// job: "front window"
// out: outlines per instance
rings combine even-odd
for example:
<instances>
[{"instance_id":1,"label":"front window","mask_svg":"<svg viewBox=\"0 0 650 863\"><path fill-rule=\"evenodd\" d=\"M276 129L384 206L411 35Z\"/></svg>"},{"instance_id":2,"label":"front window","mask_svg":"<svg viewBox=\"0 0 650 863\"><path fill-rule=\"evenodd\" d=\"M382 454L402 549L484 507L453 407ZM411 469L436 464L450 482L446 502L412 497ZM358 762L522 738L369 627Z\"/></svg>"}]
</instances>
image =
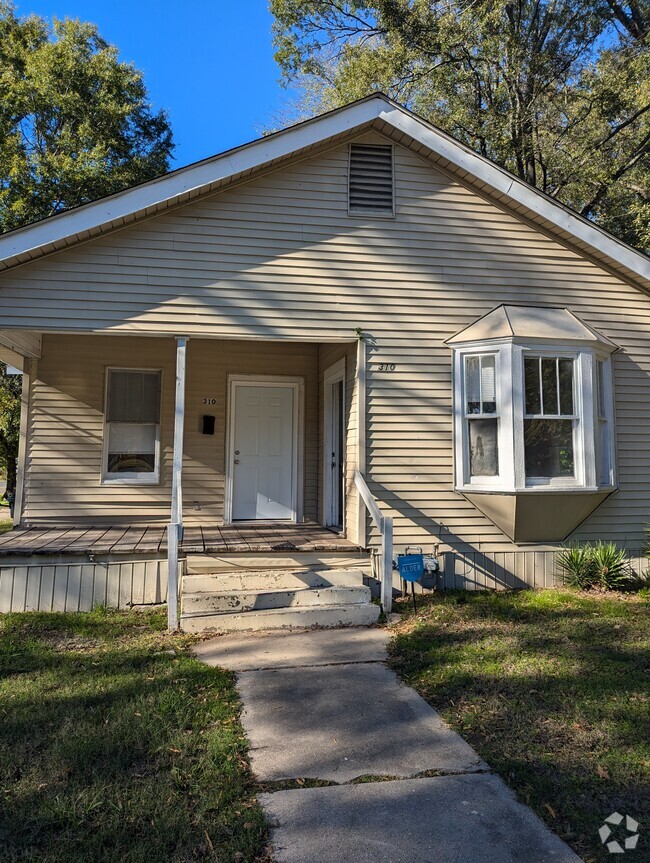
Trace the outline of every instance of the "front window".
<instances>
[{"instance_id":1,"label":"front window","mask_svg":"<svg viewBox=\"0 0 650 863\"><path fill-rule=\"evenodd\" d=\"M128 483L156 483L159 479L161 371L157 370L119 369L108 369L106 387L106 427L104 445L104 481Z\"/></svg>"},{"instance_id":2,"label":"front window","mask_svg":"<svg viewBox=\"0 0 650 863\"><path fill-rule=\"evenodd\" d=\"M610 356L597 345L574 345L567 349L560 345L526 343L522 337L521 342L503 340L499 345L464 345L455 349L456 375L455 403L456 486L459 490L506 492L612 488L615 483L613 452L613 400Z\"/></svg>"},{"instance_id":3,"label":"front window","mask_svg":"<svg viewBox=\"0 0 650 863\"><path fill-rule=\"evenodd\" d=\"M574 433L578 421L574 411L574 359L566 357L526 356L524 360L525 385L524 430L525 472L527 480L545 480L562 477L575 478Z\"/></svg>"},{"instance_id":4,"label":"front window","mask_svg":"<svg viewBox=\"0 0 650 863\"><path fill-rule=\"evenodd\" d=\"M496 396L496 355L485 354L465 356L465 417L469 459L469 473L472 478L490 477L499 476L498 444L498 422Z\"/></svg>"}]
</instances>

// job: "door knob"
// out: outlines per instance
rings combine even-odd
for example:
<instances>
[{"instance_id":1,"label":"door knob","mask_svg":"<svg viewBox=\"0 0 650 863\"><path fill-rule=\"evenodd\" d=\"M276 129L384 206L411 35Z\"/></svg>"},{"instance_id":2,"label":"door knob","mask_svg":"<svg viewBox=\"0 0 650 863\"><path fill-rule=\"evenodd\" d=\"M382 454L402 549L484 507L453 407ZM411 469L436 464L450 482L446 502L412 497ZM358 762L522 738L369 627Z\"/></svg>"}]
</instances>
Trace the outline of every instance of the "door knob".
<instances>
[{"instance_id":1,"label":"door knob","mask_svg":"<svg viewBox=\"0 0 650 863\"><path fill-rule=\"evenodd\" d=\"M240 462L240 460L239 459L235 459L234 462L234 464L239 464Z\"/></svg>"}]
</instances>

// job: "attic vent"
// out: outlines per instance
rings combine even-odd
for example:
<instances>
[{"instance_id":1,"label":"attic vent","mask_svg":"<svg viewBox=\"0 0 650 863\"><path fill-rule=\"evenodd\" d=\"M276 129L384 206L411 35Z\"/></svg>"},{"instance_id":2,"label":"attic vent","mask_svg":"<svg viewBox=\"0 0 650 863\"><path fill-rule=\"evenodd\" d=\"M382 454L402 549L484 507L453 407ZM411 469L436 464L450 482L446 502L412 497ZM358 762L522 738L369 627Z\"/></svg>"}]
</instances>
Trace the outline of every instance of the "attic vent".
<instances>
[{"instance_id":1,"label":"attic vent","mask_svg":"<svg viewBox=\"0 0 650 863\"><path fill-rule=\"evenodd\" d=\"M391 145L373 145L352 143L350 147L349 176L349 213L362 213L378 215L393 215L394 210L393 177L393 149Z\"/></svg>"}]
</instances>

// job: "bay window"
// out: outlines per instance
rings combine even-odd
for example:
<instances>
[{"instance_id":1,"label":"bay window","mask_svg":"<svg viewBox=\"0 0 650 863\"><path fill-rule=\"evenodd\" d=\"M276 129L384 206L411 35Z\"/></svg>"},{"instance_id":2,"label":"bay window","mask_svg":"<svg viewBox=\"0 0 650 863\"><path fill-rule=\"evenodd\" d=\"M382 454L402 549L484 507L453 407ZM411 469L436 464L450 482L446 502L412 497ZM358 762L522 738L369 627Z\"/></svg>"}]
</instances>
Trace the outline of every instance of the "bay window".
<instances>
[{"instance_id":1,"label":"bay window","mask_svg":"<svg viewBox=\"0 0 650 863\"><path fill-rule=\"evenodd\" d=\"M108 368L106 375L105 420L103 478L104 483L153 484L160 482L160 420L161 370Z\"/></svg>"},{"instance_id":2,"label":"bay window","mask_svg":"<svg viewBox=\"0 0 650 863\"><path fill-rule=\"evenodd\" d=\"M611 354L617 347L586 326L567 310L502 307L450 340L455 359L455 439L456 489L466 492L530 493L548 491L592 491L615 487L613 447L613 397L611 379ZM555 342L548 337L553 332L569 338Z\"/></svg>"}]
</instances>

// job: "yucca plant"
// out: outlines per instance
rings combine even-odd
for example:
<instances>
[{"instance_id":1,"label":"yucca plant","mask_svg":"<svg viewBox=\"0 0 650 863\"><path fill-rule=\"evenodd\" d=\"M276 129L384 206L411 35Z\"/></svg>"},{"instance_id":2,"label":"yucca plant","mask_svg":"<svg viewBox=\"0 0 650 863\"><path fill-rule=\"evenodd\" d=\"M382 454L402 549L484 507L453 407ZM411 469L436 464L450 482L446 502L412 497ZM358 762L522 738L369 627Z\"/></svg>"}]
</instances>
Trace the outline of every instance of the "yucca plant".
<instances>
[{"instance_id":1,"label":"yucca plant","mask_svg":"<svg viewBox=\"0 0 650 863\"><path fill-rule=\"evenodd\" d=\"M595 578L594 582L604 590L621 590L631 585L634 579L634 573L627 553L624 549L620 549L614 542L598 542L591 550L592 567Z\"/></svg>"},{"instance_id":2,"label":"yucca plant","mask_svg":"<svg viewBox=\"0 0 650 863\"><path fill-rule=\"evenodd\" d=\"M592 546L588 545L573 545L563 549L556 555L556 561L563 573L563 581L570 586L581 589L588 589L592 587L596 579L593 562L592 551Z\"/></svg>"},{"instance_id":3,"label":"yucca plant","mask_svg":"<svg viewBox=\"0 0 650 863\"><path fill-rule=\"evenodd\" d=\"M581 589L587 589L598 587L603 590L622 590L634 588L636 579L628 554L624 549L620 549L614 542L604 542L600 541L593 545L589 543L567 547L558 553L556 559L558 565L563 571L565 584Z\"/></svg>"}]
</instances>

